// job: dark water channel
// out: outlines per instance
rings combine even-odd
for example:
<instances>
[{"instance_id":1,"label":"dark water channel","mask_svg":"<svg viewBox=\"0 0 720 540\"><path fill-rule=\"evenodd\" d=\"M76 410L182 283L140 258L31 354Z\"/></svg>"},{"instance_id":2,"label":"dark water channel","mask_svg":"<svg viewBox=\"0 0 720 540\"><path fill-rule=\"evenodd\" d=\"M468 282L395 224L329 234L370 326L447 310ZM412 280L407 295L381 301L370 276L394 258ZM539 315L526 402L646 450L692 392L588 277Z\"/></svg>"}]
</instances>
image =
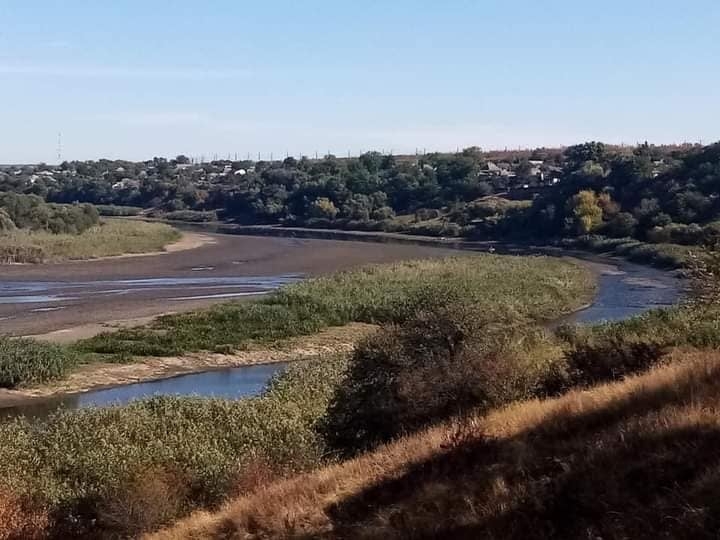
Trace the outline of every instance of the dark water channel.
<instances>
[{"instance_id":1,"label":"dark water channel","mask_svg":"<svg viewBox=\"0 0 720 540\"><path fill-rule=\"evenodd\" d=\"M60 408L76 409L85 407L124 404L137 399L160 395L193 395L236 399L260 394L271 377L285 368L287 364L270 364L218 370L97 390L0 410L0 417L20 415L43 417ZM554 324L592 323L607 320L619 320L639 314L650 309L670 306L678 302L682 294L682 282L667 272L635 264L590 256L581 257L599 273L597 295L592 305L560 320ZM464 249L474 249L466 245Z\"/></svg>"}]
</instances>

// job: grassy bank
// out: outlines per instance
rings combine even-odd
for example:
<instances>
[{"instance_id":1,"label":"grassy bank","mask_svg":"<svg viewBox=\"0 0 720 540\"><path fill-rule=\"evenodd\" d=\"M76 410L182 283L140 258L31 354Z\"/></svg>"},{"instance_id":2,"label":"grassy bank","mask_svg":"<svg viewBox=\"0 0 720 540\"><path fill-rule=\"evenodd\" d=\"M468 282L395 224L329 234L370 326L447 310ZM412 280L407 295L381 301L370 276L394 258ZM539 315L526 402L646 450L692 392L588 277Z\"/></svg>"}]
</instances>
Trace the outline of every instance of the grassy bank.
<instances>
[{"instance_id":1,"label":"grassy bank","mask_svg":"<svg viewBox=\"0 0 720 540\"><path fill-rule=\"evenodd\" d=\"M108 219L99 225L92 227L80 234L55 234L37 231L17 230L0 234L0 264L15 263L32 263L55 262L70 260L81 260L118 255L144 253L161 251L163 247L179 238L181 234L171 227L163 224Z\"/></svg>"},{"instance_id":2,"label":"grassy bank","mask_svg":"<svg viewBox=\"0 0 720 540\"><path fill-rule=\"evenodd\" d=\"M21 384L41 383L50 380L62 377L78 363L78 355L68 348L24 338L12 338L0 336L0 388L13 388Z\"/></svg>"},{"instance_id":3,"label":"grassy bank","mask_svg":"<svg viewBox=\"0 0 720 540\"><path fill-rule=\"evenodd\" d=\"M32 530L32 523L44 524L40 529L59 538L78 537L92 529L92 537L134 537L137 532L157 526L196 507L216 504L228 494L245 490L279 475L302 471L321 462L321 445L311 425L323 412L344 365L340 358L329 358L291 367L282 377L275 380L262 397L238 401L191 398L159 397L125 406L57 413L43 421L15 420L0 424L0 538L8 538L7 517L12 511L22 515ZM31 538L30 529L17 537Z\"/></svg>"},{"instance_id":4,"label":"grassy bank","mask_svg":"<svg viewBox=\"0 0 720 540\"><path fill-rule=\"evenodd\" d=\"M719 526L716 495L720 482L716 448L720 440L720 355L716 352L677 353L668 366L657 367L646 374L583 391L573 391L557 399L525 401L491 413L449 422L389 445L353 460L268 486L250 495L233 500L217 513L199 513L154 538L165 540L227 537L384 538L432 537L437 538L714 538Z\"/></svg>"},{"instance_id":5,"label":"grassy bank","mask_svg":"<svg viewBox=\"0 0 720 540\"><path fill-rule=\"evenodd\" d=\"M668 243L652 243L644 242L631 238L608 238L600 236L586 236L584 237L564 239L560 244L566 248L587 250L597 253L615 255L640 264L645 264L661 268L668 268L673 269L685 267L689 261L689 255L703 251L700 247Z\"/></svg>"},{"instance_id":6,"label":"grassy bank","mask_svg":"<svg viewBox=\"0 0 720 540\"><path fill-rule=\"evenodd\" d=\"M485 310L487 317L497 321L523 321L551 319L587 303L594 292L593 278L588 270L572 263L549 257L516 257L478 255L439 260L415 261L370 267L309 280L282 289L259 301L223 304L207 310L163 317L148 326L99 335L77 345L84 352L121 355L174 355L196 350L231 351L253 341L270 342L283 338L314 333L325 327L341 325L351 322L379 323L403 320L420 307L460 300L473 303Z\"/></svg>"}]
</instances>

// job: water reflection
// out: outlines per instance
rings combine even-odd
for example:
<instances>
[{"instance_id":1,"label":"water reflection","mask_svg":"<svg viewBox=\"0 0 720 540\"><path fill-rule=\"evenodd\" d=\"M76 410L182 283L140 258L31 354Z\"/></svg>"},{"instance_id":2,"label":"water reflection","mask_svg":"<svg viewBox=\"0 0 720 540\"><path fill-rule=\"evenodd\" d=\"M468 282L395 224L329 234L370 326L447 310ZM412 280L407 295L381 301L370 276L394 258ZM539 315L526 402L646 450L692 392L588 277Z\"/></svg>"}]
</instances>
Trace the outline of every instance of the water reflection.
<instances>
[{"instance_id":1,"label":"water reflection","mask_svg":"<svg viewBox=\"0 0 720 540\"><path fill-rule=\"evenodd\" d=\"M125 404L138 399L148 398L157 395L196 396L236 399L259 395L272 377L286 368L286 363L267 364L225 369L201 373L183 375L171 378L132 384L66 396L57 399L38 401L34 403L0 410L0 417L8 418L19 415L35 418L42 418L60 409L72 409L107 406L117 404Z\"/></svg>"}]
</instances>

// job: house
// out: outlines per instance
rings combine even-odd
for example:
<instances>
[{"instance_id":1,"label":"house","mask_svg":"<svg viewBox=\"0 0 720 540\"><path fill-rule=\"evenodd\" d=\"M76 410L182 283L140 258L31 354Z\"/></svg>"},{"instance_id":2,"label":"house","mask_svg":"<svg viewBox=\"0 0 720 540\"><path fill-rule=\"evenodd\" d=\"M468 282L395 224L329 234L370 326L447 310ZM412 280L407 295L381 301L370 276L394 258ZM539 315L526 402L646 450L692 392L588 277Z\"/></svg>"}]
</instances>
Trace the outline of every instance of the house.
<instances>
[{"instance_id":1,"label":"house","mask_svg":"<svg viewBox=\"0 0 720 540\"><path fill-rule=\"evenodd\" d=\"M500 174L501 170L502 170L499 166L492 162L487 162L486 165L486 170L491 173L496 174Z\"/></svg>"}]
</instances>

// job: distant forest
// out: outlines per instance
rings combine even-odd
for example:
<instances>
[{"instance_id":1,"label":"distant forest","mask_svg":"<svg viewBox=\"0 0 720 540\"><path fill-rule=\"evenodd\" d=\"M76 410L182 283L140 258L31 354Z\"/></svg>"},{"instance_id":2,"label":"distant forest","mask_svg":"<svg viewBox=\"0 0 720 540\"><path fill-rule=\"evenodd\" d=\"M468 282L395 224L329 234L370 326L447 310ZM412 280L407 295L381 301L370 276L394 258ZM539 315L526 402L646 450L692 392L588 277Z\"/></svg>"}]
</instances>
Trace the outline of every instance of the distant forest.
<instances>
[{"instance_id":1,"label":"distant forest","mask_svg":"<svg viewBox=\"0 0 720 540\"><path fill-rule=\"evenodd\" d=\"M346 159L330 155L321 159L291 158L276 162L223 160L196 164L183 155L173 159L156 158L145 162L109 161L65 162L58 166L38 165L0 168L0 192L34 195L49 203L93 203L104 213L131 214L142 210L173 219L203 221L219 219L244 224L263 224L387 231L440 236L466 236L489 239L532 239L597 237L632 239L645 243L691 245L714 242L720 233L720 144L664 147L645 144L634 147L619 147L591 142L565 148L489 154L474 146L453 154L394 156L373 152ZM7 195L0 197L0 207L8 205Z\"/></svg>"}]
</instances>

